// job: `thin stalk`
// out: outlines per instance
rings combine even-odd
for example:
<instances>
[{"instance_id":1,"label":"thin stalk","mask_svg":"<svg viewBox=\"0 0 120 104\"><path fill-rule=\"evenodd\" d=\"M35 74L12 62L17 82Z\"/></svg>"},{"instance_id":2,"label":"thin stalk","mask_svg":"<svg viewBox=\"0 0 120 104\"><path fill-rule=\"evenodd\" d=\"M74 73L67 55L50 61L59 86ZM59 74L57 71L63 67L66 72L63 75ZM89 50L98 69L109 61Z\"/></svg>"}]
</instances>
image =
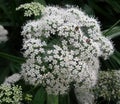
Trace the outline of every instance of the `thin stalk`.
<instances>
[{"instance_id":1,"label":"thin stalk","mask_svg":"<svg viewBox=\"0 0 120 104\"><path fill-rule=\"evenodd\" d=\"M58 97L59 99L58 95L49 95L48 93L47 98L47 104L59 104L59 100Z\"/></svg>"}]
</instances>

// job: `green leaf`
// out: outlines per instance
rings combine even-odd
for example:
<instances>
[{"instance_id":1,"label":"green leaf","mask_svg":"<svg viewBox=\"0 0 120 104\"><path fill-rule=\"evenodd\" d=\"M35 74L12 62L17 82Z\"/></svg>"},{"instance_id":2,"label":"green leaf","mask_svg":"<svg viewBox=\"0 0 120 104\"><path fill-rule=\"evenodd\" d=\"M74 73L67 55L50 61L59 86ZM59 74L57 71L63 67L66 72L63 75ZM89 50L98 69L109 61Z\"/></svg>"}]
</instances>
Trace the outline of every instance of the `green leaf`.
<instances>
[{"instance_id":1,"label":"green leaf","mask_svg":"<svg viewBox=\"0 0 120 104\"><path fill-rule=\"evenodd\" d=\"M115 27L109 31L108 29L104 31L103 30L103 34L109 38L110 39L112 39L116 37L120 36L120 26L117 26ZM108 31L110 32L107 32Z\"/></svg>"},{"instance_id":2,"label":"green leaf","mask_svg":"<svg viewBox=\"0 0 120 104\"><path fill-rule=\"evenodd\" d=\"M119 1L113 0L106 0L107 3L112 6L113 9L118 13L120 13L120 1L118 0Z\"/></svg>"},{"instance_id":3,"label":"green leaf","mask_svg":"<svg viewBox=\"0 0 120 104\"><path fill-rule=\"evenodd\" d=\"M43 5L46 6L46 4L45 0L34 0L34 2L38 2Z\"/></svg>"},{"instance_id":4,"label":"green leaf","mask_svg":"<svg viewBox=\"0 0 120 104\"><path fill-rule=\"evenodd\" d=\"M120 66L120 57L119 59L116 55L112 55L112 59L114 59Z\"/></svg>"},{"instance_id":5,"label":"green leaf","mask_svg":"<svg viewBox=\"0 0 120 104\"><path fill-rule=\"evenodd\" d=\"M21 63L25 62L25 60L26 59L22 58L12 55L1 52L0 51L0 56L1 58L5 58L6 59L14 62Z\"/></svg>"},{"instance_id":6,"label":"green leaf","mask_svg":"<svg viewBox=\"0 0 120 104\"><path fill-rule=\"evenodd\" d=\"M2 5L0 2L0 9L2 9L6 16L12 21L12 18L9 13L5 5L4 6L2 2Z\"/></svg>"},{"instance_id":7,"label":"green leaf","mask_svg":"<svg viewBox=\"0 0 120 104\"><path fill-rule=\"evenodd\" d=\"M109 67L111 69L116 69L120 68L120 51L119 53L116 49L114 53L109 59L110 60L104 61L104 65L108 66L106 67L108 68ZM120 36L120 26L116 26L119 22L120 24L120 20L118 20L114 25L113 23L113 27L112 25L109 29L103 31L103 35L107 37L108 39L112 39L116 37Z\"/></svg>"},{"instance_id":8,"label":"green leaf","mask_svg":"<svg viewBox=\"0 0 120 104\"><path fill-rule=\"evenodd\" d=\"M110 65L111 63L112 69L118 69L120 66L116 61L117 60L112 59L112 55L109 60Z\"/></svg>"},{"instance_id":9,"label":"green leaf","mask_svg":"<svg viewBox=\"0 0 120 104\"><path fill-rule=\"evenodd\" d=\"M108 17L109 17L108 13L102 8L99 6L98 6L96 2L97 2L99 1L91 0L87 0L89 6L94 9L99 13L100 13L105 16Z\"/></svg>"},{"instance_id":10,"label":"green leaf","mask_svg":"<svg viewBox=\"0 0 120 104\"><path fill-rule=\"evenodd\" d=\"M59 100L58 97L59 99L58 95L47 95L47 104L59 104Z\"/></svg>"},{"instance_id":11,"label":"green leaf","mask_svg":"<svg viewBox=\"0 0 120 104\"><path fill-rule=\"evenodd\" d=\"M35 95L33 102L33 104L44 104L46 99L46 92L44 88L42 86L37 92Z\"/></svg>"},{"instance_id":12,"label":"green leaf","mask_svg":"<svg viewBox=\"0 0 120 104\"><path fill-rule=\"evenodd\" d=\"M118 70L120 67L120 51L119 53L116 49L114 53L112 56L110 56L108 60L101 60L102 64L103 64L101 68L104 70L104 69L108 70L108 69L112 70L110 69L114 69Z\"/></svg>"},{"instance_id":13,"label":"green leaf","mask_svg":"<svg viewBox=\"0 0 120 104\"><path fill-rule=\"evenodd\" d=\"M113 38L119 35L120 31L120 26L118 26L116 25L120 23L120 19L108 29L103 31L103 35L106 36L110 37L108 38Z\"/></svg>"},{"instance_id":14,"label":"green leaf","mask_svg":"<svg viewBox=\"0 0 120 104\"><path fill-rule=\"evenodd\" d=\"M9 67L4 68L6 67L2 68L0 68L0 85L5 79L7 75L8 77L9 71L10 73Z\"/></svg>"},{"instance_id":15,"label":"green leaf","mask_svg":"<svg viewBox=\"0 0 120 104\"><path fill-rule=\"evenodd\" d=\"M12 22L1 22L0 20L0 24L3 26L14 26Z\"/></svg>"},{"instance_id":16,"label":"green leaf","mask_svg":"<svg viewBox=\"0 0 120 104\"><path fill-rule=\"evenodd\" d=\"M93 16L95 15L93 10L89 5L85 4L83 8L84 11L85 9L85 11L88 15Z\"/></svg>"},{"instance_id":17,"label":"green leaf","mask_svg":"<svg viewBox=\"0 0 120 104\"><path fill-rule=\"evenodd\" d=\"M10 68L13 73L15 73L20 72L21 66L20 64L15 63L11 62L10 64Z\"/></svg>"},{"instance_id":18,"label":"green leaf","mask_svg":"<svg viewBox=\"0 0 120 104\"><path fill-rule=\"evenodd\" d=\"M59 98L59 104L70 104L70 101L69 94L65 95L60 95Z\"/></svg>"}]
</instances>

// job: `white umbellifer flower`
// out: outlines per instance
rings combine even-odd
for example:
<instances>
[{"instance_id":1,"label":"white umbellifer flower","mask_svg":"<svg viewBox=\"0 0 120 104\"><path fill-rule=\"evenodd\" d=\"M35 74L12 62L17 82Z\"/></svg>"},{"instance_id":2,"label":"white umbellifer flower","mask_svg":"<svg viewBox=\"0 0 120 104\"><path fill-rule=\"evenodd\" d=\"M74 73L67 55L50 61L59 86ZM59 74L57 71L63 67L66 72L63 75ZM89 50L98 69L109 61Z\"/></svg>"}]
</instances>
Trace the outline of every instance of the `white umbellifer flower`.
<instances>
[{"instance_id":1,"label":"white umbellifer flower","mask_svg":"<svg viewBox=\"0 0 120 104\"><path fill-rule=\"evenodd\" d=\"M75 86L76 89L89 89L95 85L97 80L97 76L99 67L99 62L98 57L102 56L106 59L110 55L113 53L113 47L110 41L103 36L102 36L98 22L93 18L88 16L83 12L77 8L71 7L73 8L67 9L69 8L63 8L49 6L45 8L44 12L42 12L42 17L38 20L30 21L23 27L22 36L24 37L23 42L24 40L23 49L25 50L23 54L25 58L27 58L26 62L22 65L22 71L21 73L25 81L33 85L38 85L40 84L44 86L49 94L64 94L68 92L69 91L69 87L71 83Z\"/></svg>"},{"instance_id":2,"label":"white umbellifer flower","mask_svg":"<svg viewBox=\"0 0 120 104\"><path fill-rule=\"evenodd\" d=\"M108 39L104 37L100 37L101 45L101 49L103 53L102 56L105 58L103 59L107 59L110 55L112 55L114 51L113 47L111 43Z\"/></svg>"},{"instance_id":3,"label":"white umbellifer flower","mask_svg":"<svg viewBox=\"0 0 120 104\"><path fill-rule=\"evenodd\" d=\"M96 85L95 87L94 85L94 91L93 89L96 99L97 99L101 97L105 100L108 101L115 101L115 102L119 101L120 97L120 70L112 70L110 71L100 71L98 77L98 81Z\"/></svg>"},{"instance_id":4,"label":"white umbellifer flower","mask_svg":"<svg viewBox=\"0 0 120 104\"><path fill-rule=\"evenodd\" d=\"M9 85L13 84L21 79L21 75L16 73L17 74L14 74L11 76L5 79L5 80L3 84L5 85Z\"/></svg>"},{"instance_id":5,"label":"white umbellifer flower","mask_svg":"<svg viewBox=\"0 0 120 104\"><path fill-rule=\"evenodd\" d=\"M0 43L3 42L7 41L9 39L7 37L8 31L5 29L4 28L1 24L0 26Z\"/></svg>"},{"instance_id":6,"label":"white umbellifer flower","mask_svg":"<svg viewBox=\"0 0 120 104\"><path fill-rule=\"evenodd\" d=\"M78 100L78 104L94 104L94 97L93 93L90 93L88 89L84 88L83 89L79 88L76 88L75 93L77 96L76 97Z\"/></svg>"}]
</instances>

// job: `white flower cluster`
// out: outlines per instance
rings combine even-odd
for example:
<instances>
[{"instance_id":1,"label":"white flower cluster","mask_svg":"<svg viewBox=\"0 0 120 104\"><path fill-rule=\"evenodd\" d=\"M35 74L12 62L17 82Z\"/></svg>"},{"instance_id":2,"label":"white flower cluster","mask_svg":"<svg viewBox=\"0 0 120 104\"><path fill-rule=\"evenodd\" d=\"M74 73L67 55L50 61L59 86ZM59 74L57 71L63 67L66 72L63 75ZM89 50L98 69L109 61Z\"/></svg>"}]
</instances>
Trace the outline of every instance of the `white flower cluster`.
<instances>
[{"instance_id":1,"label":"white flower cluster","mask_svg":"<svg viewBox=\"0 0 120 104\"><path fill-rule=\"evenodd\" d=\"M0 27L0 43L7 41L9 39L7 37L8 31L5 29L4 28L1 24Z\"/></svg>"},{"instance_id":2,"label":"white flower cluster","mask_svg":"<svg viewBox=\"0 0 120 104\"><path fill-rule=\"evenodd\" d=\"M0 84L0 104L22 104L20 102L22 99L22 90L21 86L17 86L13 85L11 86L2 84L1 86Z\"/></svg>"},{"instance_id":3,"label":"white flower cluster","mask_svg":"<svg viewBox=\"0 0 120 104\"><path fill-rule=\"evenodd\" d=\"M26 3L19 6L16 10L24 9L25 10L24 15L24 16L29 17L33 15L35 16L39 16L41 13L42 11L43 13L44 8L45 7L41 4L37 2L32 2L30 3Z\"/></svg>"},{"instance_id":4,"label":"white flower cluster","mask_svg":"<svg viewBox=\"0 0 120 104\"><path fill-rule=\"evenodd\" d=\"M93 93L89 93L91 92L87 89L77 89L76 88L75 93L77 96L75 97L79 100L77 100L78 102L78 104L96 104L94 102L95 98L94 100L94 94Z\"/></svg>"},{"instance_id":5,"label":"white flower cluster","mask_svg":"<svg viewBox=\"0 0 120 104\"><path fill-rule=\"evenodd\" d=\"M6 78L3 84L6 85L11 85L15 83L21 79L21 75L16 73L16 74L11 75L10 77Z\"/></svg>"},{"instance_id":6,"label":"white flower cluster","mask_svg":"<svg viewBox=\"0 0 120 104\"><path fill-rule=\"evenodd\" d=\"M108 56L112 54L114 49L110 41L103 36L102 36L99 25L95 19L86 15L82 11L77 8L69 8L71 9L57 7L47 6L42 14L42 18L38 20L28 22L23 28L22 35L24 38L24 42L23 49L25 50L23 54L25 58L27 58L26 62L22 66L22 71L21 73L24 78L26 82L28 82L33 85L36 85L41 84L46 87L47 92L50 94L62 94L67 93L68 90L71 83L77 88L82 87L90 88L95 85L97 78L97 74L99 67L99 62L98 57L103 56L107 60Z\"/></svg>"},{"instance_id":7,"label":"white flower cluster","mask_svg":"<svg viewBox=\"0 0 120 104\"><path fill-rule=\"evenodd\" d=\"M114 101L116 102L120 100L120 70L114 70L110 71L101 71L99 72L98 81L96 85L97 86L95 86L93 91L94 91L96 99L100 97L104 98L104 100L109 101Z\"/></svg>"}]
</instances>

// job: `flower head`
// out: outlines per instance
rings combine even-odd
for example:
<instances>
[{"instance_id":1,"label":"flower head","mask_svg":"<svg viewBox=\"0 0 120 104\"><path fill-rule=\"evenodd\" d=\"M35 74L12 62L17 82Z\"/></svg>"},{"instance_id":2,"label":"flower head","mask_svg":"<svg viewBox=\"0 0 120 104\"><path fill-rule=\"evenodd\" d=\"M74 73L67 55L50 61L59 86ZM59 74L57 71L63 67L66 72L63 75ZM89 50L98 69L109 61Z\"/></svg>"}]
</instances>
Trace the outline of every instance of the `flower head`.
<instances>
[{"instance_id":1,"label":"flower head","mask_svg":"<svg viewBox=\"0 0 120 104\"><path fill-rule=\"evenodd\" d=\"M105 99L105 100L118 101L120 98L120 71L118 70L114 70L112 71L100 71L99 73L98 80L97 84L94 88L95 97L97 98L101 97Z\"/></svg>"},{"instance_id":2,"label":"flower head","mask_svg":"<svg viewBox=\"0 0 120 104\"><path fill-rule=\"evenodd\" d=\"M19 6L16 10L24 9L25 11L24 16L29 17L33 15L35 16L39 16L41 13L42 11L43 13L44 8L45 7L41 4L37 2L33 2L29 3L26 3Z\"/></svg>"},{"instance_id":3,"label":"flower head","mask_svg":"<svg viewBox=\"0 0 120 104\"><path fill-rule=\"evenodd\" d=\"M2 84L1 86L0 84L0 104L22 104L20 103L22 99L22 90L21 86L19 86L11 85L13 86L7 85Z\"/></svg>"},{"instance_id":4,"label":"flower head","mask_svg":"<svg viewBox=\"0 0 120 104\"><path fill-rule=\"evenodd\" d=\"M104 37L101 33L99 24L95 19L88 16L83 12L77 8L63 8L49 6L45 8L45 12L42 13L42 15L41 19L35 21L31 21L26 24L23 28L22 34L24 38L23 41L24 41L23 48L25 50L23 53L24 57L28 59L26 61L22 66L22 71L21 73L26 82L27 82L33 85L38 85L40 84L44 86L49 94L63 94L68 92L69 90L70 84L74 84L72 85L76 87L86 88L90 88L94 86L96 82L97 78L97 75L99 67L99 62L98 58L102 56L106 58L113 53L113 47L110 41ZM104 43L104 47L102 47L103 45Z\"/></svg>"}]
</instances>

